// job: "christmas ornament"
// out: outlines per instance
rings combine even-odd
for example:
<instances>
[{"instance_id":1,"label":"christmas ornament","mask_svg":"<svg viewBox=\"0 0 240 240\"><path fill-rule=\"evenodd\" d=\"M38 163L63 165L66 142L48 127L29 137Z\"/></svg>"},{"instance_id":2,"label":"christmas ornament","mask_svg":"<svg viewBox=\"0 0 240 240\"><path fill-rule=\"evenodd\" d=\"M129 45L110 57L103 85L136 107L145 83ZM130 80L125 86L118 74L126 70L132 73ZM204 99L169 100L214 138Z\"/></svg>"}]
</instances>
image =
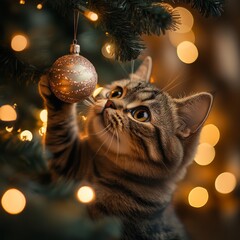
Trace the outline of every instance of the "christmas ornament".
<instances>
[{"instance_id":1,"label":"christmas ornament","mask_svg":"<svg viewBox=\"0 0 240 240\"><path fill-rule=\"evenodd\" d=\"M70 54L61 57L55 61L48 74L51 89L56 96L61 100L65 102L72 103L78 102L83 100L91 95L95 88L97 83L97 74L95 69L91 62L87 59L80 55L80 46L77 44L76 35L78 19L78 12L75 11L74 20L74 38L73 43L70 47Z\"/></svg>"}]
</instances>

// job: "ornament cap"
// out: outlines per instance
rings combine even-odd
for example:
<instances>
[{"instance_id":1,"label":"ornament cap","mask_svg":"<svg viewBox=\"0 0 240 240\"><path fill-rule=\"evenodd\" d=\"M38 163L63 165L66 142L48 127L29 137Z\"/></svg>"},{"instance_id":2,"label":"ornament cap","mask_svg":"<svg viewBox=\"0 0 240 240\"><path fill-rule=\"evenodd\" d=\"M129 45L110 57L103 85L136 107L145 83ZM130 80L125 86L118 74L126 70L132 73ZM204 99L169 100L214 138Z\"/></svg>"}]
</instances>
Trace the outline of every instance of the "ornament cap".
<instances>
[{"instance_id":1,"label":"ornament cap","mask_svg":"<svg viewBox=\"0 0 240 240\"><path fill-rule=\"evenodd\" d=\"M70 53L73 54L79 54L80 52L80 45L74 43L70 45Z\"/></svg>"}]
</instances>

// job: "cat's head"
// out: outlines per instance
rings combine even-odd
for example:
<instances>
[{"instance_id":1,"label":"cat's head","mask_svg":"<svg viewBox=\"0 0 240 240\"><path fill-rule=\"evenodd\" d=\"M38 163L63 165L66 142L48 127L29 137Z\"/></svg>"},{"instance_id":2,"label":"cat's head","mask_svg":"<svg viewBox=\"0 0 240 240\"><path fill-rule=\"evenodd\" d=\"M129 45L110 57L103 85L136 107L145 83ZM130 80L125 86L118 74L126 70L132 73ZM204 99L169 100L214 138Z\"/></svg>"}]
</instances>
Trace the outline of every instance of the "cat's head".
<instances>
[{"instance_id":1,"label":"cat's head","mask_svg":"<svg viewBox=\"0 0 240 240\"><path fill-rule=\"evenodd\" d=\"M95 97L95 102L89 114L88 119L87 129L89 137L88 140L92 149L99 154L108 156L118 165L131 171L139 171L146 172L151 175L158 174L164 176L174 172L181 167L185 168L193 159L198 139L199 131L209 113L212 103L213 97L208 93L200 93L181 99L175 99L149 83L152 64L151 58L147 57L134 74L130 75L128 79L116 81L102 89L100 93Z\"/></svg>"}]
</instances>

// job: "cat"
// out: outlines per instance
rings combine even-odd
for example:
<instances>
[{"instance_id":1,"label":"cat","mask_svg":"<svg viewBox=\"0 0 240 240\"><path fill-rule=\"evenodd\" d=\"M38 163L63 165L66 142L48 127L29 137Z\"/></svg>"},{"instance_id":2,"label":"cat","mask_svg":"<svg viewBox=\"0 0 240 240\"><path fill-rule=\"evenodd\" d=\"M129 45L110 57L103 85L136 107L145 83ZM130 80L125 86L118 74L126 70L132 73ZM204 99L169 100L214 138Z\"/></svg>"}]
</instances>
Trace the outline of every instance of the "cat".
<instances>
[{"instance_id":1,"label":"cat","mask_svg":"<svg viewBox=\"0 0 240 240\"><path fill-rule=\"evenodd\" d=\"M211 109L213 98L211 94L203 92L188 97L177 99L173 98L167 93L149 83L152 66L152 59L148 56L135 72L126 79L116 81L102 89L91 104L87 118L86 129L87 138L79 139L78 124L76 118L76 104L65 103L55 97L50 89L47 76L42 77L39 84L40 92L45 102L48 112L48 122L45 143L52 156L48 166L55 178L62 177L79 181L84 185L92 186L96 194L95 200L86 206L92 219L98 219L105 216L114 216L120 219L123 225L122 240L169 240L186 239L186 235L171 206L171 201L177 182L184 177L187 167L193 160L198 142L200 131Z\"/></svg>"}]
</instances>

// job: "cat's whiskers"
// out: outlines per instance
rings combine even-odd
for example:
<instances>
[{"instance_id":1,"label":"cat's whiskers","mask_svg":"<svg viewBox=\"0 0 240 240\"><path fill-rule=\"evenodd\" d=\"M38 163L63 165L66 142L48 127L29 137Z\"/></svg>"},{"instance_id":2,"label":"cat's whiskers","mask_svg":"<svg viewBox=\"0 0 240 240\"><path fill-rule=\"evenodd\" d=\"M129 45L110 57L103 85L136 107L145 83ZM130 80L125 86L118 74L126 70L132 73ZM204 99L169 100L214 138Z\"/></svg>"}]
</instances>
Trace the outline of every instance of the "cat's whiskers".
<instances>
[{"instance_id":1,"label":"cat's whiskers","mask_svg":"<svg viewBox=\"0 0 240 240\"><path fill-rule=\"evenodd\" d=\"M108 133L111 132L111 126L107 127L104 129L106 130L101 133L94 135L97 136L100 138L104 136Z\"/></svg>"},{"instance_id":2,"label":"cat's whiskers","mask_svg":"<svg viewBox=\"0 0 240 240\"><path fill-rule=\"evenodd\" d=\"M109 129L110 131L109 127L110 129L110 124L108 125L103 129L93 134L89 134L90 136L99 135L99 134L108 132Z\"/></svg>"},{"instance_id":3,"label":"cat's whiskers","mask_svg":"<svg viewBox=\"0 0 240 240\"><path fill-rule=\"evenodd\" d=\"M168 89L167 90L168 93L170 91L182 84L182 82L180 82L176 84L175 85Z\"/></svg>"},{"instance_id":4,"label":"cat's whiskers","mask_svg":"<svg viewBox=\"0 0 240 240\"><path fill-rule=\"evenodd\" d=\"M93 106L93 103L89 101L86 99L83 101L83 104L89 107L89 106Z\"/></svg>"},{"instance_id":5,"label":"cat's whiskers","mask_svg":"<svg viewBox=\"0 0 240 240\"><path fill-rule=\"evenodd\" d=\"M119 135L117 129L116 130L117 144L117 151L116 158L116 162L118 162L119 153L120 141Z\"/></svg>"},{"instance_id":6,"label":"cat's whiskers","mask_svg":"<svg viewBox=\"0 0 240 240\"><path fill-rule=\"evenodd\" d=\"M174 87L172 86L176 87L176 85L172 85L179 79L180 79L181 74L178 75L172 79L169 83L166 83L168 84L161 89L163 91L168 91L172 89ZM177 86L180 84L181 83L177 83Z\"/></svg>"},{"instance_id":7,"label":"cat's whiskers","mask_svg":"<svg viewBox=\"0 0 240 240\"><path fill-rule=\"evenodd\" d=\"M115 130L112 135L112 137L108 148L106 152L104 153L107 155L111 146L112 146L113 138L114 140L116 130Z\"/></svg>"},{"instance_id":8,"label":"cat's whiskers","mask_svg":"<svg viewBox=\"0 0 240 240\"><path fill-rule=\"evenodd\" d=\"M96 156L100 150L101 150L104 145L104 143L105 145L108 140L109 140L110 136L108 136L103 142L97 150L94 155L92 159L93 160ZM108 131L104 133L104 135L109 131L108 129Z\"/></svg>"},{"instance_id":9,"label":"cat's whiskers","mask_svg":"<svg viewBox=\"0 0 240 240\"><path fill-rule=\"evenodd\" d=\"M93 96L89 96L88 99L88 100L94 104L95 102L95 98L94 100Z\"/></svg>"}]
</instances>

